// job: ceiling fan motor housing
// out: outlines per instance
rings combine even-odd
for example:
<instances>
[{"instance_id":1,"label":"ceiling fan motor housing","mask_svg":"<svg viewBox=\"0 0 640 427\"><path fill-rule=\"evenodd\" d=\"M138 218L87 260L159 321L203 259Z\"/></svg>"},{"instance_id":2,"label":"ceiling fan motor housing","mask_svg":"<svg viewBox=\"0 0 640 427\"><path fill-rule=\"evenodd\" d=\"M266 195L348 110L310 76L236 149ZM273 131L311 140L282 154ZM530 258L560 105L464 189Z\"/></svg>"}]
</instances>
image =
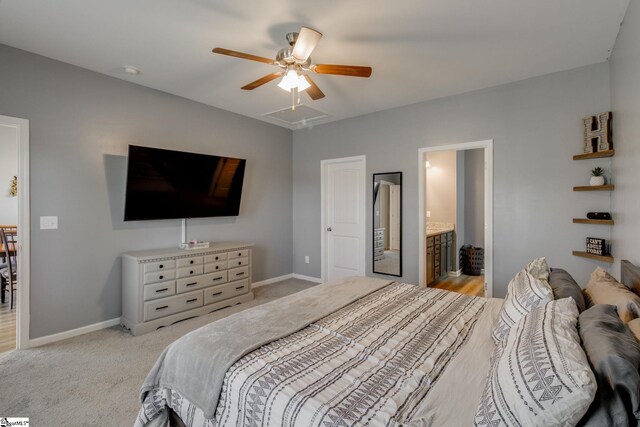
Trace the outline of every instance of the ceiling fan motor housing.
<instances>
[{"instance_id":1,"label":"ceiling fan motor housing","mask_svg":"<svg viewBox=\"0 0 640 427\"><path fill-rule=\"evenodd\" d=\"M304 69L308 69L311 63L311 59L310 57L303 61L298 60L293 57L293 47L287 47L279 50L276 55L276 61L281 67L285 68L289 65L293 65L295 64L300 65ZM298 34L296 33L288 33L291 34Z\"/></svg>"}]
</instances>

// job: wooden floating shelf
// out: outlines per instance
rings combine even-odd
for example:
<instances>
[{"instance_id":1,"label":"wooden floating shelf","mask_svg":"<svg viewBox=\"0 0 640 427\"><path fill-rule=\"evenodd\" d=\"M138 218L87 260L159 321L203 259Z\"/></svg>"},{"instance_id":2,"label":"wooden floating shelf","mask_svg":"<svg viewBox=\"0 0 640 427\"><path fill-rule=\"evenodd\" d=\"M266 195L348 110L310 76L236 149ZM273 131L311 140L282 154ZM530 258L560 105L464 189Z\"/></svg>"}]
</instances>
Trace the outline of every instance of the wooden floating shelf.
<instances>
[{"instance_id":1,"label":"wooden floating shelf","mask_svg":"<svg viewBox=\"0 0 640 427\"><path fill-rule=\"evenodd\" d=\"M573 160L580 160L591 159L606 158L614 156L615 152L614 148L611 150L604 151L592 153L587 153L573 156Z\"/></svg>"},{"instance_id":2,"label":"wooden floating shelf","mask_svg":"<svg viewBox=\"0 0 640 427\"><path fill-rule=\"evenodd\" d=\"M612 183L608 185L594 186L575 186L573 187L573 191L613 191L615 187Z\"/></svg>"},{"instance_id":3,"label":"wooden floating shelf","mask_svg":"<svg viewBox=\"0 0 640 427\"><path fill-rule=\"evenodd\" d=\"M614 258L612 256L608 255L597 255L588 253L584 251L574 251L571 253L575 256L587 258L595 260L609 263L613 263L614 262Z\"/></svg>"},{"instance_id":4,"label":"wooden floating shelf","mask_svg":"<svg viewBox=\"0 0 640 427\"><path fill-rule=\"evenodd\" d=\"M597 220L585 218L573 218L573 223L586 224L590 224L609 225L614 225L614 220Z\"/></svg>"}]
</instances>

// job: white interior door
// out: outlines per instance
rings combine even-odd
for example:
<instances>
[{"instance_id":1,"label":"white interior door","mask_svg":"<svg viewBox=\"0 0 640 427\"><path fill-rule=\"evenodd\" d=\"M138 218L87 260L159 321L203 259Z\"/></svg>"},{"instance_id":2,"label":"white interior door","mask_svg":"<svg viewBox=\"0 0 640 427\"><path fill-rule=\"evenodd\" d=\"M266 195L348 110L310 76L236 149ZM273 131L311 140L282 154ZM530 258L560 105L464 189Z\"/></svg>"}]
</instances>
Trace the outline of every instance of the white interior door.
<instances>
[{"instance_id":1,"label":"white interior door","mask_svg":"<svg viewBox=\"0 0 640 427\"><path fill-rule=\"evenodd\" d=\"M338 159L330 161L325 161L325 205L324 237L326 250L325 255L326 274L325 279L330 281L349 276L361 276L365 275L365 185L365 162L363 157L356 159Z\"/></svg>"},{"instance_id":2,"label":"white interior door","mask_svg":"<svg viewBox=\"0 0 640 427\"><path fill-rule=\"evenodd\" d=\"M390 250L400 251L400 199L401 185L391 185L390 188L389 208Z\"/></svg>"}]
</instances>

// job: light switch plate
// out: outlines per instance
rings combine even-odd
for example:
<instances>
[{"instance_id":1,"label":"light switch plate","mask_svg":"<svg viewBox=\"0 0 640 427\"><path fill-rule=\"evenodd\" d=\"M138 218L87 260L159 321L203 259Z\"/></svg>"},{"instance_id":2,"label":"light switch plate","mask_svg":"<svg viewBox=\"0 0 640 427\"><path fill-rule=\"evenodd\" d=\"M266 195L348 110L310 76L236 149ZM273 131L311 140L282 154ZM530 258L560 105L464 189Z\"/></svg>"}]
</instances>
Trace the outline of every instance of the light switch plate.
<instances>
[{"instance_id":1,"label":"light switch plate","mask_svg":"<svg viewBox=\"0 0 640 427\"><path fill-rule=\"evenodd\" d=\"M429 218L431 217L431 213L430 211L426 211L426 215L428 219Z\"/></svg>"},{"instance_id":2,"label":"light switch plate","mask_svg":"<svg viewBox=\"0 0 640 427\"><path fill-rule=\"evenodd\" d=\"M58 229L58 217L56 216L41 216L40 219L40 228L41 230L50 229Z\"/></svg>"}]
</instances>

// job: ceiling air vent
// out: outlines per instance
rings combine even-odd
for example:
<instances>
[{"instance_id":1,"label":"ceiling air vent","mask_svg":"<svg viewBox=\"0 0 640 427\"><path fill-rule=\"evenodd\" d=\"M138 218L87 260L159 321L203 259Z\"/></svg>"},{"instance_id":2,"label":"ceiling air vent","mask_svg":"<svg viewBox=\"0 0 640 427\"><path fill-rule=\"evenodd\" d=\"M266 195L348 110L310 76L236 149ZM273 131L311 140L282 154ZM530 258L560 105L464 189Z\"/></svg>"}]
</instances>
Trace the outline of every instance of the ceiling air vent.
<instances>
[{"instance_id":1,"label":"ceiling air vent","mask_svg":"<svg viewBox=\"0 0 640 427\"><path fill-rule=\"evenodd\" d=\"M329 117L329 115L305 105L297 105L293 111L290 107L264 114L263 117L267 117L286 124L294 128L301 128L312 124L313 122L323 118Z\"/></svg>"}]
</instances>

